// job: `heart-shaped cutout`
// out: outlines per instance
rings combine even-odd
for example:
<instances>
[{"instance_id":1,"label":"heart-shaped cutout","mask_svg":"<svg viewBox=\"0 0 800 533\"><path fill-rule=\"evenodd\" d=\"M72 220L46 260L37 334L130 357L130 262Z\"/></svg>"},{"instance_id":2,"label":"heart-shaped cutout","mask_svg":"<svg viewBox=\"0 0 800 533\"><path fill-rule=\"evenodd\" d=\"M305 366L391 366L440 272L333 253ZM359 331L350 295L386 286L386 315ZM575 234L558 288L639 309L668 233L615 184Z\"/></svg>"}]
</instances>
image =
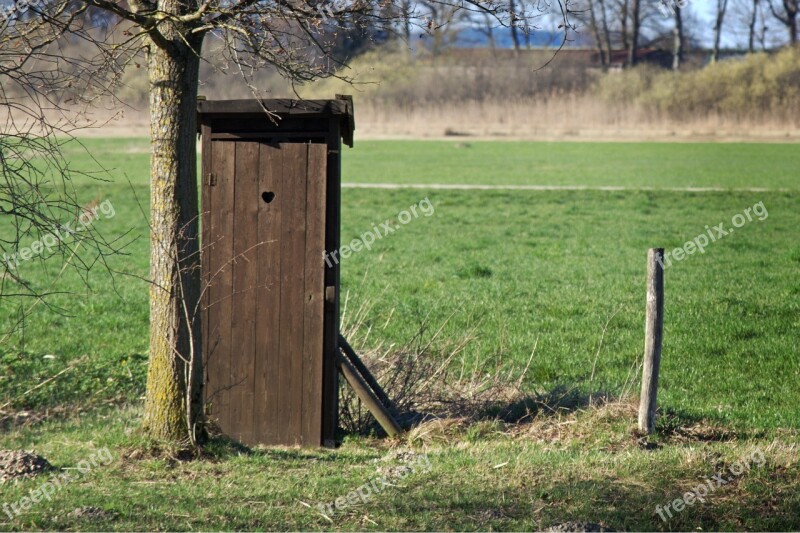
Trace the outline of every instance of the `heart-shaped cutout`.
<instances>
[{"instance_id":1,"label":"heart-shaped cutout","mask_svg":"<svg viewBox=\"0 0 800 533\"><path fill-rule=\"evenodd\" d=\"M269 203L275 198L275 193L270 191L264 191L261 196L264 202Z\"/></svg>"}]
</instances>

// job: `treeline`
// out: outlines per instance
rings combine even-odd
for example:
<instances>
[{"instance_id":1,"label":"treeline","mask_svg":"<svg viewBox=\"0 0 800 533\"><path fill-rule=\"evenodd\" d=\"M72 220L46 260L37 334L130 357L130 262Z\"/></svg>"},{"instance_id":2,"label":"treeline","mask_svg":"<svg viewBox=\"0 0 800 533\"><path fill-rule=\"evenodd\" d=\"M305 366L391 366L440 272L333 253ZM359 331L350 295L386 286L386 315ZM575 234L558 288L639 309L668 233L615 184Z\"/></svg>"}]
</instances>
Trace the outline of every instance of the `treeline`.
<instances>
[{"instance_id":1,"label":"treeline","mask_svg":"<svg viewBox=\"0 0 800 533\"><path fill-rule=\"evenodd\" d=\"M757 53L709 65L702 69L678 73L674 73L648 66L644 66L601 77L596 86L598 95L609 105L638 106L649 113L679 121L719 115L734 121L761 122L767 120L800 125L800 47L785 48L776 54Z\"/></svg>"},{"instance_id":2,"label":"treeline","mask_svg":"<svg viewBox=\"0 0 800 533\"><path fill-rule=\"evenodd\" d=\"M443 108L490 103L509 106L554 104L558 101L578 101L593 108L591 114L608 116L637 112L646 116L679 121L714 116L739 121L758 122L769 119L785 123L800 124L800 46L773 53L758 52L708 65L704 68L675 72L650 65L605 72L576 60L577 54L556 55L550 67L542 70L537 68L552 58L553 51L531 51L516 55L492 55L474 51L468 54L456 51L439 55L425 54L413 57L391 50L371 51L354 61L349 71L362 82L353 87L336 79L323 80L301 91L302 96L322 98L338 92L353 92L359 101L378 107L409 109L439 105Z\"/></svg>"},{"instance_id":3,"label":"treeline","mask_svg":"<svg viewBox=\"0 0 800 533\"><path fill-rule=\"evenodd\" d=\"M800 0L710 0L711 25L698 19L696 0L658 0L652 3L639 0L588 0L588 9L580 15L590 29L591 37L604 65L611 65L614 61L614 50L624 50L623 63L632 67L638 62L640 48L645 47L658 47L673 51L673 69L680 69L685 51L701 42L710 42L710 59L715 63L720 57L724 37L739 50L745 49L751 53L796 44L798 37L798 15Z\"/></svg>"}]
</instances>

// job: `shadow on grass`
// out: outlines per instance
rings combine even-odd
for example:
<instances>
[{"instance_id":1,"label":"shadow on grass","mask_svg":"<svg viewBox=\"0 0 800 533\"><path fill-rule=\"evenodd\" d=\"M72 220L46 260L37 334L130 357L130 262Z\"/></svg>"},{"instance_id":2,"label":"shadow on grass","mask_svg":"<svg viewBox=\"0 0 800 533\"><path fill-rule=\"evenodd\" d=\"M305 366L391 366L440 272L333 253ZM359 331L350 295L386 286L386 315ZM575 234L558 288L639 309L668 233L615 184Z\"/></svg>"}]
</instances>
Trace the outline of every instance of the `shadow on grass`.
<instances>
[{"instance_id":1,"label":"shadow on grass","mask_svg":"<svg viewBox=\"0 0 800 533\"><path fill-rule=\"evenodd\" d=\"M329 450L321 448L299 448L280 446L257 446L251 447L221 434L215 434L205 442L196 458L214 461L223 461L238 456L244 456L254 458L263 458L273 460L301 461L312 460L319 462L335 462L341 459Z\"/></svg>"},{"instance_id":2,"label":"shadow on grass","mask_svg":"<svg viewBox=\"0 0 800 533\"><path fill-rule=\"evenodd\" d=\"M472 402L466 399L462 402L452 399L440 409L431 409L426 412L410 411L395 413L404 428L409 429L431 420L449 418L461 418L469 422L498 421L508 424L524 424L538 417L565 415L590 408L624 400L605 391L587 393L580 390L574 385L560 384L543 393L537 394L516 394L505 401L492 401ZM372 433L376 432L379 428L373 419L373 423L369 428Z\"/></svg>"},{"instance_id":3,"label":"shadow on grass","mask_svg":"<svg viewBox=\"0 0 800 533\"><path fill-rule=\"evenodd\" d=\"M720 442L759 437L759 432L741 432L714 420L671 409L658 411L656 431L653 435L642 435L637 428L637 403L634 397L621 397L602 390L588 392L573 384L561 384L538 394L517 393L502 400L482 402L451 401L438 410L408 411L397 414L397 419L409 433L430 434L430 424L438 424L443 432L452 435L462 433L471 441L483 434L502 433L513 435L542 432L551 434L554 438L569 439L569 435L582 432L558 430L554 428L576 424L585 427L596 427L597 433L606 432L613 444L609 444L609 448L634 446L647 450L656 450L669 443L694 442ZM373 420L364 434L386 436L378 424ZM588 436L581 434L577 438L584 441Z\"/></svg>"},{"instance_id":4,"label":"shadow on grass","mask_svg":"<svg viewBox=\"0 0 800 533\"><path fill-rule=\"evenodd\" d=\"M620 399L607 392L601 391L589 393L583 392L573 385L558 385L543 394L524 396L505 404L490 405L474 414L477 420L497 419L506 423L519 424L530 420L538 416L550 416L567 414L584 409L613 402Z\"/></svg>"}]
</instances>

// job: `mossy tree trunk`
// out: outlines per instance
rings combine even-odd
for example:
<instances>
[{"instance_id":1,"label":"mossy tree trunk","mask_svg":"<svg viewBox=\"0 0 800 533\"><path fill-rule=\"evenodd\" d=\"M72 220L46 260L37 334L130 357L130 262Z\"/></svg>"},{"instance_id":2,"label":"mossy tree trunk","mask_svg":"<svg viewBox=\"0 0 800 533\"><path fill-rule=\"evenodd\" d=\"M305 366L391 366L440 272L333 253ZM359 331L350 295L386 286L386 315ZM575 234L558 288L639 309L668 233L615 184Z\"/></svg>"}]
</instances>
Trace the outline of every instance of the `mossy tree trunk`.
<instances>
[{"instance_id":1,"label":"mossy tree trunk","mask_svg":"<svg viewBox=\"0 0 800 533\"><path fill-rule=\"evenodd\" d=\"M193 37L184 27L159 28L158 38L151 38L148 61L150 92L151 138L151 224L150 349L143 429L152 438L176 442L196 442L204 437L200 320L198 304L200 289L196 155L196 106L202 36ZM187 7L178 1L159 2L159 8L170 14Z\"/></svg>"}]
</instances>

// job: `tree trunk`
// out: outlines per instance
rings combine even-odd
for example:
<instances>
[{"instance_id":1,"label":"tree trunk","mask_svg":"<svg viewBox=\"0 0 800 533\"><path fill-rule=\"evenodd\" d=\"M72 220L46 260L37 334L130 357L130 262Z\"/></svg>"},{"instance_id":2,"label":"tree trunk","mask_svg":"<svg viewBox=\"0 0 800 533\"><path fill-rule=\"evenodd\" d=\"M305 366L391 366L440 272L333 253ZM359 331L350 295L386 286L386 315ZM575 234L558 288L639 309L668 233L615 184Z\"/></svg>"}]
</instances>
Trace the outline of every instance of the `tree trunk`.
<instances>
[{"instance_id":1,"label":"tree trunk","mask_svg":"<svg viewBox=\"0 0 800 533\"><path fill-rule=\"evenodd\" d=\"M712 63L716 63L718 60L722 28L727 6L727 0L717 0L716 18L714 28L714 37L712 55L711 59Z\"/></svg>"},{"instance_id":2,"label":"tree trunk","mask_svg":"<svg viewBox=\"0 0 800 533\"><path fill-rule=\"evenodd\" d=\"M411 8L410 0L404 0L401 5L402 13L402 25L404 41L401 45L404 52L408 58L412 56L411 24Z\"/></svg>"},{"instance_id":3,"label":"tree trunk","mask_svg":"<svg viewBox=\"0 0 800 533\"><path fill-rule=\"evenodd\" d=\"M200 289L196 155L196 108L199 71L199 59L202 37L191 37L188 44L179 37L172 38L167 34L168 43L151 42L148 61L150 88L151 136L151 228L150 353L143 427L148 435L157 439L196 442L204 436L203 421L201 341L198 305Z\"/></svg>"},{"instance_id":4,"label":"tree trunk","mask_svg":"<svg viewBox=\"0 0 800 533\"><path fill-rule=\"evenodd\" d=\"M766 50L766 36L767 26L765 12L763 3L761 3L759 16L760 20L760 27L757 32L758 34L759 45L761 50L764 51Z\"/></svg>"},{"instance_id":5,"label":"tree trunk","mask_svg":"<svg viewBox=\"0 0 800 533\"><path fill-rule=\"evenodd\" d=\"M515 0L509 0L509 7L511 19L510 22L510 27L513 45L516 54L520 49L519 37L518 36L518 30L517 26L518 22L516 11Z\"/></svg>"},{"instance_id":6,"label":"tree trunk","mask_svg":"<svg viewBox=\"0 0 800 533\"><path fill-rule=\"evenodd\" d=\"M603 46L603 42L597 16L596 15L596 6L593 0L589 0L588 8L590 15L590 21L599 57L600 63L603 68L607 67L607 62Z\"/></svg>"},{"instance_id":7,"label":"tree trunk","mask_svg":"<svg viewBox=\"0 0 800 533\"><path fill-rule=\"evenodd\" d=\"M638 58L638 44L640 29L640 0L632 0L631 11L631 29L629 53L628 64L631 66L635 66Z\"/></svg>"},{"instance_id":8,"label":"tree trunk","mask_svg":"<svg viewBox=\"0 0 800 533\"><path fill-rule=\"evenodd\" d=\"M759 0L753 0L752 9L752 13L749 21L748 28L749 32L748 37L748 52L752 54L755 50L755 35L757 19L758 12L758 8Z\"/></svg>"},{"instance_id":9,"label":"tree trunk","mask_svg":"<svg viewBox=\"0 0 800 533\"><path fill-rule=\"evenodd\" d=\"M790 45L793 46L797 43L797 19L798 11L800 8L800 0L782 0L783 12L778 12L771 1L766 3L774 17L786 27L789 33L789 37ZM766 30L766 24L764 29Z\"/></svg>"},{"instance_id":10,"label":"tree trunk","mask_svg":"<svg viewBox=\"0 0 800 533\"><path fill-rule=\"evenodd\" d=\"M625 61L628 60L630 53L630 37L628 31L628 0L622 0L620 16L621 39L625 53Z\"/></svg>"},{"instance_id":11,"label":"tree trunk","mask_svg":"<svg viewBox=\"0 0 800 533\"><path fill-rule=\"evenodd\" d=\"M674 32L673 67L672 65L674 71L678 71L683 60L683 44L684 40L682 14L680 5L675 5L674 8L675 25Z\"/></svg>"},{"instance_id":12,"label":"tree trunk","mask_svg":"<svg viewBox=\"0 0 800 533\"><path fill-rule=\"evenodd\" d=\"M607 13L606 6L603 0L597 0L600 7L602 25L603 29L603 35L605 43L606 55L606 64L611 65L612 49L611 35L609 29Z\"/></svg>"}]
</instances>

